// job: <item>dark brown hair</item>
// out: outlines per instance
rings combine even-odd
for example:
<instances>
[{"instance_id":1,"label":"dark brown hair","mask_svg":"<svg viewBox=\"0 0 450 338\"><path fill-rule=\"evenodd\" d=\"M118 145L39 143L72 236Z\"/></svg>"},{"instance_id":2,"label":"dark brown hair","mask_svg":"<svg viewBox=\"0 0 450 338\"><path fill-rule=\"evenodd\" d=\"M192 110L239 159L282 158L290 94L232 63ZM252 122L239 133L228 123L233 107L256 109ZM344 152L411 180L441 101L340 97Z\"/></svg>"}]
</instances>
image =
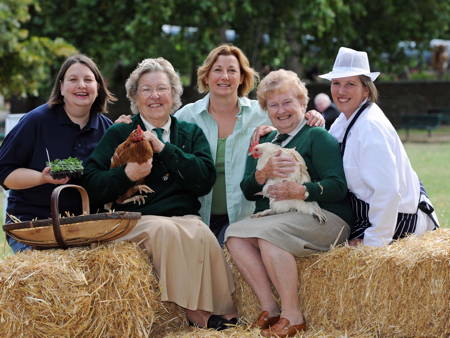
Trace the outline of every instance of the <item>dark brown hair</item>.
<instances>
[{"instance_id":1,"label":"dark brown hair","mask_svg":"<svg viewBox=\"0 0 450 338\"><path fill-rule=\"evenodd\" d=\"M107 87L104 79L99 69L93 60L85 55L81 54L77 54L69 57L65 60L60 69L55 80L54 85L47 103L51 106L59 104L64 104L64 99L61 93L61 84L69 67L76 63L82 64L89 68L93 73L98 84L98 95L91 108L91 112L101 113L99 112L107 112L107 104L117 100Z\"/></svg>"}]
</instances>

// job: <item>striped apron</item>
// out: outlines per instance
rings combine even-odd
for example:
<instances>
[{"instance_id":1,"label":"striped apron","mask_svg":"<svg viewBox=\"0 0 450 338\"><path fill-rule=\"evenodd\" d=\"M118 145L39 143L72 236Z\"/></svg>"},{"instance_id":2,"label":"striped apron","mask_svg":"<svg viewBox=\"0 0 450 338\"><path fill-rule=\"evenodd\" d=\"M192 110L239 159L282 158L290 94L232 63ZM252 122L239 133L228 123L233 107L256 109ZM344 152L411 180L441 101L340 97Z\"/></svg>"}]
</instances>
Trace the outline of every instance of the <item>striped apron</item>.
<instances>
[{"instance_id":1,"label":"striped apron","mask_svg":"<svg viewBox=\"0 0 450 338\"><path fill-rule=\"evenodd\" d=\"M434 207L425 201L419 203L415 214L402 213L398 213L397 221L393 238L395 240L406 236L415 232L418 218L418 211L420 210L429 216L434 224L434 230L439 227L437 221L433 218L432 214L434 211ZM349 196L353 212L355 217L355 221L352 227L349 239L363 239L365 230L372 225L369 219L369 209L370 205L364 201L357 198L353 193L349 191ZM342 157L344 154L347 136L351 128L357 119L369 104L367 101L358 111L346 130L342 143L340 145ZM428 196L422 182L420 182L420 195ZM420 197L419 201L423 200Z\"/></svg>"}]
</instances>

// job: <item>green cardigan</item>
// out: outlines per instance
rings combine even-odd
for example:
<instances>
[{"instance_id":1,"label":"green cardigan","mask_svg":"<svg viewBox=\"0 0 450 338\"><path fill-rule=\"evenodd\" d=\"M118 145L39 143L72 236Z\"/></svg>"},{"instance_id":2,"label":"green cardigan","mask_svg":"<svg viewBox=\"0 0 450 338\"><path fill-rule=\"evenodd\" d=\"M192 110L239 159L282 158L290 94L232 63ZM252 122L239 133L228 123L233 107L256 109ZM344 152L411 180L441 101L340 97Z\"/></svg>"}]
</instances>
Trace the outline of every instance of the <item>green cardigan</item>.
<instances>
[{"instance_id":1,"label":"green cardigan","mask_svg":"<svg viewBox=\"0 0 450 338\"><path fill-rule=\"evenodd\" d=\"M154 154L151 173L145 178L145 184L156 192L147 195L146 203L142 205L130 203L123 205L113 204L113 210L135 211L147 215L178 216L190 214L198 214L200 207L198 197L207 194L211 189L214 183L216 175L214 165L207 140L200 128L193 124L179 121L171 115L170 140L159 154ZM135 115L131 124L115 124L109 128L89 158L85 170L83 182L94 205L101 205L115 200L135 184L125 175L124 166L110 169L111 158L117 146L125 140L139 124L144 131L145 127L140 116Z\"/></svg>"},{"instance_id":2,"label":"green cardigan","mask_svg":"<svg viewBox=\"0 0 450 338\"><path fill-rule=\"evenodd\" d=\"M322 128L305 125L284 148L294 148L301 154L305 161L312 181L304 184L309 192L309 196L305 201L317 201L320 207L337 215L347 222L351 226L353 222L353 215L350 203L348 197L348 191L340 152L338 144L335 138ZM246 164L246 170L241 184L241 188L244 194L247 199L256 201L255 213L269 208L269 199L255 194L261 191L264 186L258 184L255 179L255 175L257 160L250 156L248 156ZM277 134L275 131L262 138L261 143L272 141ZM323 188L323 192L321 192L320 184Z\"/></svg>"}]
</instances>

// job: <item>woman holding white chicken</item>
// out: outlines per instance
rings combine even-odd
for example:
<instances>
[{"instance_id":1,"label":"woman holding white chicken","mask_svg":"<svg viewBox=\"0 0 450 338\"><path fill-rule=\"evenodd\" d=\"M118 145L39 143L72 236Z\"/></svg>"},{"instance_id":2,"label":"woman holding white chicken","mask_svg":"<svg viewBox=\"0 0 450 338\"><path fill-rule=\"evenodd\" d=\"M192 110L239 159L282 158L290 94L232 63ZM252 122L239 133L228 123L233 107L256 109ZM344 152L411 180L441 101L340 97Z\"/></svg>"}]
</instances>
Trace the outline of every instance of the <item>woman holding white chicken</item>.
<instances>
[{"instance_id":1,"label":"woman holding white chicken","mask_svg":"<svg viewBox=\"0 0 450 338\"><path fill-rule=\"evenodd\" d=\"M439 225L433 208L410 162L400 139L393 126L376 103L378 94L374 82L380 73L370 71L367 53L341 47L336 58L332 71L319 76L331 81L331 91L334 103L342 113L331 127L330 132L341 144L344 167L356 220L350 236L350 244L363 244L371 246L382 246L413 233L418 234L434 229Z\"/></svg>"},{"instance_id":2,"label":"woman holding white chicken","mask_svg":"<svg viewBox=\"0 0 450 338\"><path fill-rule=\"evenodd\" d=\"M247 153L250 143L250 139L256 128L262 126L257 134L264 134L273 129L263 126L270 124L267 114L260 107L256 100L251 100L247 96L254 87L255 82L259 77L240 48L232 45L224 44L213 49L199 68L197 72L197 82L200 93L208 93L205 97L191 104L188 104L174 114L179 119L197 124L203 131L208 139L217 174L217 179L210 193L200 198L202 207L200 211L203 221L209 225L221 244L225 230L229 223L235 222L248 216L254 211L254 202L245 199L240 189L239 185L244 173ZM308 112L306 116L310 125L324 125L324 120L319 112Z\"/></svg>"},{"instance_id":3,"label":"woman holding white chicken","mask_svg":"<svg viewBox=\"0 0 450 338\"><path fill-rule=\"evenodd\" d=\"M277 130L262 138L261 142L271 142L280 144L283 148L295 148L305 160L312 182L300 184L288 179L296 164L291 158L280 154L272 157L262 169L256 171L256 160L251 157L247 158L245 174L241 184L246 199L256 201L255 213L269 209L269 199L259 194L268 179L277 178L286 179L279 183L269 186L268 190L269 197L278 201L289 200L317 201L327 219L323 224L315 216L291 212L255 218L248 218L230 225L225 234L226 244L239 270L256 294L261 306L261 312L254 326L262 329L261 335L283 337L295 335L298 331L306 329L305 319L299 307L297 282L298 275L295 257L300 257L327 250L334 244L342 243L347 239L352 221L352 212L347 196L347 188L337 141L325 129L307 126L305 119L305 112L308 101L308 94L305 86L293 71L280 70L269 73L262 81L257 90L258 100L262 109L266 110L273 125ZM281 310L271 292L271 284L276 288L281 300Z\"/></svg>"}]
</instances>

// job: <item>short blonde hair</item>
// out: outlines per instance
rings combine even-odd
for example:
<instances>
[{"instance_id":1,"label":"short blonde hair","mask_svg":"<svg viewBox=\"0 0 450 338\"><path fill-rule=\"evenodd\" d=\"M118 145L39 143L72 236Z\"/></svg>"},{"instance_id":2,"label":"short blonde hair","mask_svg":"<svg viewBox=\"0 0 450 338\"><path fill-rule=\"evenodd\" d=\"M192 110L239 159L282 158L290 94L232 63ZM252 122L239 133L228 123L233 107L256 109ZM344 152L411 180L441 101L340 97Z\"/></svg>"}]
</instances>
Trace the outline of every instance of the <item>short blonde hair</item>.
<instances>
[{"instance_id":1,"label":"short blonde hair","mask_svg":"<svg viewBox=\"0 0 450 338\"><path fill-rule=\"evenodd\" d=\"M137 115L139 112L136 103L135 96L136 98L138 83L143 74L154 72L163 72L168 76L171 88L171 93L173 101L172 109L172 113L176 111L181 105L181 96L183 92L183 88L179 77L171 63L162 57L157 58L148 58L139 63L136 69L132 72L127 80L125 85L127 97L130 101L132 113Z\"/></svg>"},{"instance_id":2,"label":"short blonde hair","mask_svg":"<svg viewBox=\"0 0 450 338\"><path fill-rule=\"evenodd\" d=\"M207 80L210 71L220 55L226 55L224 56L232 55L236 57L239 63L243 81L238 88L238 96L241 97L246 96L254 88L255 84L259 79L258 73L252 68L250 66L248 59L242 51L242 50L235 46L228 44L222 44L212 50L197 71L197 83L199 92L204 93L209 91Z\"/></svg>"},{"instance_id":3,"label":"short blonde hair","mask_svg":"<svg viewBox=\"0 0 450 338\"><path fill-rule=\"evenodd\" d=\"M261 108L267 111L267 98L271 93L279 91L284 91L288 89L294 89L294 94L302 106L306 107L309 101L308 92L304 83L300 79L296 73L288 70L280 69L281 70L272 71L262 80L257 89L257 98Z\"/></svg>"}]
</instances>

